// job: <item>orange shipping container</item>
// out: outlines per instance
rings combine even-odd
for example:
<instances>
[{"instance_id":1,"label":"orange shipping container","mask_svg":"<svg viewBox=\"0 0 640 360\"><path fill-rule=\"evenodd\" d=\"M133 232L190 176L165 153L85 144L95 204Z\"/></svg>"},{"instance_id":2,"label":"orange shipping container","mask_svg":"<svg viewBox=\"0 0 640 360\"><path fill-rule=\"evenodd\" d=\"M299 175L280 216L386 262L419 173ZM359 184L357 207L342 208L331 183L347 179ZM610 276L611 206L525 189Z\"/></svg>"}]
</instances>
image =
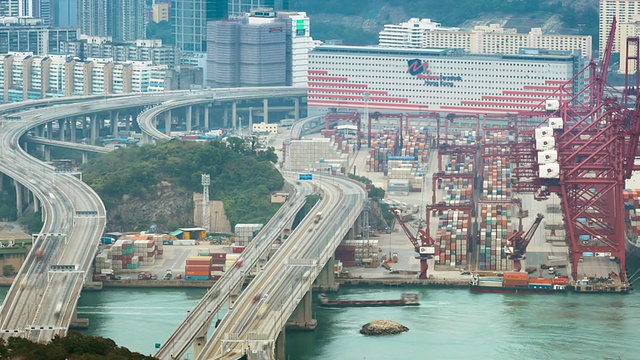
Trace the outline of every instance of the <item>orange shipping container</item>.
<instances>
[{"instance_id":1,"label":"orange shipping container","mask_svg":"<svg viewBox=\"0 0 640 360\"><path fill-rule=\"evenodd\" d=\"M517 280L515 281L521 280L528 280L528 274L525 272L505 272L503 276L504 281L505 280Z\"/></svg>"},{"instance_id":2,"label":"orange shipping container","mask_svg":"<svg viewBox=\"0 0 640 360\"><path fill-rule=\"evenodd\" d=\"M552 285L552 279L548 278L533 278L529 280L529 284L535 284L548 285Z\"/></svg>"},{"instance_id":3,"label":"orange shipping container","mask_svg":"<svg viewBox=\"0 0 640 360\"><path fill-rule=\"evenodd\" d=\"M210 276L210 272L208 271L185 271L185 275L188 276Z\"/></svg>"}]
</instances>

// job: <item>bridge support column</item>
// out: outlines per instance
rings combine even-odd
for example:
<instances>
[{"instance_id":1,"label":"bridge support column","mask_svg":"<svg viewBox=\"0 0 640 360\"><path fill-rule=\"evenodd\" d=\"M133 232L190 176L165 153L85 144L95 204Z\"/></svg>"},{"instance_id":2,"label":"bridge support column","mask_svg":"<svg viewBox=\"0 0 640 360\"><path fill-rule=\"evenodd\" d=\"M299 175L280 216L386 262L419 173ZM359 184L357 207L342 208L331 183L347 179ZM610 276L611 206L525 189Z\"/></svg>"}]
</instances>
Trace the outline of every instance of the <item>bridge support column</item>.
<instances>
[{"instance_id":1,"label":"bridge support column","mask_svg":"<svg viewBox=\"0 0 640 360\"><path fill-rule=\"evenodd\" d=\"M70 128L70 141L74 143L76 142L76 118L72 118L69 118Z\"/></svg>"},{"instance_id":2,"label":"bridge support column","mask_svg":"<svg viewBox=\"0 0 640 360\"><path fill-rule=\"evenodd\" d=\"M125 131L129 132L130 131L130 127L132 119L132 117L130 114L126 116L125 123Z\"/></svg>"},{"instance_id":3,"label":"bridge support column","mask_svg":"<svg viewBox=\"0 0 640 360\"><path fill-rule=\"evenodd\" d=\"M294 99L294 121L298 121L300 118L300 98L296 97Z\"/></svg>"},{"instance_id":4,"label":"bridge support column","mask_svg":"<svg viewBox=\"0 0 640 360\"><path fill-rule=\"evenodd\" d=\"M192 129L192 106L188 106L186 110L186 129L187 133L190 133Z\"/></svg>"},{"instance_id":5,"label":"bridge support column","mask_svg":"<svg viewBox=\"0 0 640 360\"><path fill-rule=\"evenodd\" d=\"M90 129L91 130L90 135L90 144L92 145L96 145L98 141L99 131L99 127L98 114L96 113L91 116Z\"/></svg>"},{"instance_id":6,"label":"bridge support column","mask_svg":"<svg viewBox=\"0 0 640 360\"><path fill-rule=\"evenodd\" d=\"M165 112L165 133L168 137L171 133L171 127L172 121L171 116L172 118L171 110L169 110Z\"/></svg>"},{"instance_id":7,"label":"bridge support column","mask_svg":"<svg viewBox=\"0 0 640 360\"><path fill-rule=\"evenodd\" d=\"M320 291L337 291L339 288L339 284L335 282L334 271L334 264L335 262L333 257L330 257L316 279L314 280L313 289Z\"/></svg>"},{"instance_id":8,"label":"bridge support column","mask_svg":"<svg viewBox=\"0 0 640 360\"><path fill-rule=\"evenodd\" d=\"M51 161L50 147L48 146L43 145L44 155L45 160L47 161Z\"/></svg>"},{"instance_id":9,"label":"bridge support column","mask_svg":"<svg viewBox=\"0 0 640 360\"><path fill-rule=\"evenodd\" d=\"M86 116L82 116L82 120L81 118L82 124L82 138L85 139L88 137L87 132L87 118Z\"/></svg>"},{"instance_id":10,"label":"bridge support column","mask_svg":"<svg viewBox=\"0 0 640 360\"><path fill-rule=\"evenodd\" d=\"M264 123L268 123L269 118L268 113L269 108L268 101L270 100L266 99L263 99L263 114L264 112L263 121ZM250 127L250 131L252 130Z\"/></svg>"},{"instance_id":11,"label":"bridge support column","mask_svg":"<svg viewBox=\"0 0 640 360\"><path fill-rule=\"evenodd\" d=\"M112 134L114 137L118 137L118 125L119 115L119 111L115 111L115 117L113 110L111 113L111 128Z\"/></svg>"},{"instance_id":12,"label":"bridge support column","mask_svg":"<svg viewBox=\"0 0 640 360\"><path fill-rule=\"evenodd\" d=\"M57 119L59 130L59 140L61 141L65 141L65 133L66 123L66 119L59 119L58 121Z\"/></svg>"},{"instance_id":13,"label":"bridge support column","mask_svg":"<svg viewBox=\"0 0 640 360\"><path fill-rule=\"evenodd\" d=\"M285 329L282 329L278 335L275 345L275 359L278 360L286 360L286 333Z\"/></svg>"},{"instance_id":14,"label":"bridge support column","mask_svg":"<svg viewBox=\"0 0 640 360\"><path fill-rule=\"evenodd\" d=\"M193 123L195 127L200 127L202 123L201 122L201 109L200 111L201 106L200 105L196 105L195 108L195 120Z\"/></svg>"},{"instance_id":15,"label":"bridge support column","mask_svg":"<svg viewBox=\"0 0 640 360\"><path fill-rule=\"evenodd\" d=\"M223 115L223 128L227 128L228 126L229 121L228 116L229 118L229 112L228 105L226 104L224 104Z\"/></svg>"},{"instance_id":16,"label":"bridge support column","mask_svg":"<svg viewBox=\"0 0 640 360\"><path fill-rule=\"evenodd\" d=\"M14 180L14 184L16 193L16 200L17 214L17 218L21 218L23 213L23 205L22 190L22 186L19 182Z\"/></svg>"},{"instance_id":17,"label":"bridge support column","mask_svg":"<svg viewBox=\"0 0 640 360\"><path fill-rule=\"evenodd\" d=\"M52 139L53 135L53 122L48 122L46 126L47 126L47 139Z\"/></svg>"},{"instance_id":18,"label":"bridge support column","mask_svg":"<svg viewBox=\"0 0 640 360\"><path fill-rule=\"evenodd\" d=\"M40 209L40 202L35 193L32 193L33 199L33 209L34 213L38 212Z\"/></svg>"},{"instance_id":19,"label":"bridge support column","mask_svg":"<svg viewBox=\"0 0 640 360\"><path fill-rule=\"evenodd\" d=\"M288 320L286 324L286 329L299 330L314 330L317 326L317 320L313 319L312 306L312 291L307 291Z\"/></svg>"},{"instance_id":20,"label":"bridge support column","mask_svg":"<svg viewBox=\"0 0 640 360\"><path fill-rule=\"evenodd\" d=\"M82 153L82 164L86 164L88 161L88 152L84 151Z\"/></svg>"},{"instance_id":21,"label":"bridge support column","mask_svg":"<svg viewBox=\"0 0 640 360\"><path fill-rule=\"evenodd\" d=\"M74 330L87 329L89 328L89 319L87 318L78 318L77 313L77 308L75 308L69 325L69 328Z\"/></svg>"},{"instance_id":22,"label":"bridge support column","mask_svg":"<svg viewBox=\"0 0 640 360\"><path fill-rule=\"evenodd\" d=\"M209 104L205 104L204 107L204 127L205 131L209 131L210 127L209 126L210 119L209 121L209 111L210 107Z\"/></svg>"},{"instance_id":23,"label":"bridge support column","mask_svg":"<svg viewBox=\"0 0 640 360\"><path fill-rule=\"evenodd\" d=\"M237 124L237 103L238 102L234 101L232 103L232 127L235 131L236 130L238 129Z\"/></svg>"},{"instance_id":24,"label":"bridge support column","mask_svg":"<svg viewBox=\"0 0 640 360\"><path fill-rule=\"evenodd\" d=\"M202 351L207 341L207 335L206 330L204 330L199 333L196 336L193 343L194 359L197 359Z\"/></svg>"},{"instance_id":25,"label":"bridge support column","mask_svg":"<svg viewBox=\"0 0 640 360\"><path fill-rule=\"evenodd\" d=\"M253 108L251 107L249 108L248 119L248 125L249 133L251 136L253 125Z\"/></svg>"}]
</instances>

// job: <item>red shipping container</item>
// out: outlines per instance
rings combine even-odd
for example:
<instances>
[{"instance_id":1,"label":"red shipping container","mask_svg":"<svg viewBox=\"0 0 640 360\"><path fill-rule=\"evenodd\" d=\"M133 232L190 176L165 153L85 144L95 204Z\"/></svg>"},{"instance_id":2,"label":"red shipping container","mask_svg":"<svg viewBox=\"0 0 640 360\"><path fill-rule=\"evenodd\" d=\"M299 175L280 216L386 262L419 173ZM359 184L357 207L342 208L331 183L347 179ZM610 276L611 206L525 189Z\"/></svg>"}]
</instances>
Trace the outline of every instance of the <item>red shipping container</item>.
<instances>
[{"instance_id":1,"label":"red shipping container","mask_svg":"<svg viewBox=\"0 0 640 360\"><path fill-rule=\"evenodd\" d=\"M204 266L196 265L188 265L184 268L187 270L207 270L207 271L211 269L211 266L209 265Z\"/></svg>"},{"instance_id":2,"label":"red shipping container","mask_svg":"<svg viewBox=\"0 0 640 360\"><path fill-rule=\"evenodd\" d=\"M227 254L225 253L210 253L210 256L215 259L218 258L226 259Z\"/></svg>"},{"instance_id":3,"label":"red shipping container","mask_svg":"<svg viewBox=\"0 0 640 360\"><path fill-rule=\"evenodd\" d=\"M187 260L186 263L188 265L211 265L212 263L210 260L202 261L191 260Z\"/></svg>"},{"instance_id":4,"label":"red shipping container","mask_svg":"<svg viewBox=\"0 0 640 360\"><path fill-rule=\"evenodd\" d=\"M226 262L226 258L214 258L212 262L212 264L225 264Z\"/></svg>"},{"instance_id":5,"label":"red shipping container","mask_svg":"<svg viewBox=\"0 0 640 360\"><path fill-rule=\"evenodd\" d=\"M242 253L244 251L245 247L243 246L233 246L232 248L232 252L235 253Z\"/></svg>"},{"instance_id":6,"label":"red shipping container","mask_svg":"<svg viewBox=\"0 0 640 360\"><path fill-rule=\"evenodd\" d=\"M224 266L217 266L213 265L215 266L211 266L210 270L213 271L224 271Z\"/></svg>"}]
</instances>

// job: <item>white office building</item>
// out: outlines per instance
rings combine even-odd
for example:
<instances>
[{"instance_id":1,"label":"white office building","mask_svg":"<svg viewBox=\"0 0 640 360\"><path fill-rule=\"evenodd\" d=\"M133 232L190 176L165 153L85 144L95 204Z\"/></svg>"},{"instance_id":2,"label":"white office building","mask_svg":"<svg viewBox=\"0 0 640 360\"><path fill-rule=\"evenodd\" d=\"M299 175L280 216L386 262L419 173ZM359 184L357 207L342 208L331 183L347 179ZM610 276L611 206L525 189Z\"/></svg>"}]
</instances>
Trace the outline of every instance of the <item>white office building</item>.
<instances>
[{"instance_id":1,"label":"white office building","mask_svg":"<svg viewBox=\"0 0 640 360\"><path fill-rule=\"evenodd\" d=\"M322 45L310 52L309 65L308 100L309 114L320 114L332 109L340 111L358 111L403 112L436 112L504 114L537 109L549 98L562 100L574 95L584 88L584 77L577 77L571 85L572 94L558 95L559 87L573 78L585 64L585 59L576 52L556 52L532 49L516 55L480 55L465 53L458 49L401 49L373 46L348 46Z\"/></svg>"}]
</instances>

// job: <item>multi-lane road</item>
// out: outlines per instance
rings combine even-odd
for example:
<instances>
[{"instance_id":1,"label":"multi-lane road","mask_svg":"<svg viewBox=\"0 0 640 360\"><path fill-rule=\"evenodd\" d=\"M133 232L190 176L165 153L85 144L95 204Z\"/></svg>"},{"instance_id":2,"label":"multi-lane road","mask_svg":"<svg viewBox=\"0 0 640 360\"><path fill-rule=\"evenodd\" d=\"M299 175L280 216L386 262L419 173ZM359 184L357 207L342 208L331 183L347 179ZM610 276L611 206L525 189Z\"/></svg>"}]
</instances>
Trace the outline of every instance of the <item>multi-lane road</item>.
<instances>
[{"instance_id":1,"label":"multi-lane road","mask_svg":"<svg viewBox=\"0 0 640 360\"><path fill-rule=\"evenodd\" d=\"M238 359L245 355L250 359L274 359L275 343L278 335L298 304L310 289L311 285L360 214L366 193L362 185L344 178L328 176L324 180L317 177L313 184L323 193L320 201L297 227L266 266L242 293L230 311L226 314L197 359Z\"/></svg>"},{"instance_id":2,"label":"multi-lane road","mask_svg":"<svg viewBox=\"0 0 640 360\"><path fill-rule=\"evenodd\" d=\"M135 107L155 105L170 100L197 99L216 100L217 96L251 98L265 98L302 95L305 89L277 88L232 89L159 93L155 94L116 96L103 100L97 97L50 100L45 100L0 106L0 114L13 113L11 119L5 118L0 126L0 171L29 189L42 203L45 220L42 232L19 272L0 309L0 335L5 337L18 335L37 341L49 341L53 336L65 334L75 311L77 300L90 267L101 235L104 231L106 213L103 203L91 188L71 175L55 173L54 169L32 158L18 146L20 137L34 127L54 120L87 114ZM18 109L39 107L49 105L46 109L39 108L15 113ZM42 258L36 258L34 251L42 247Z\"/></svg>"}]
</instances>

